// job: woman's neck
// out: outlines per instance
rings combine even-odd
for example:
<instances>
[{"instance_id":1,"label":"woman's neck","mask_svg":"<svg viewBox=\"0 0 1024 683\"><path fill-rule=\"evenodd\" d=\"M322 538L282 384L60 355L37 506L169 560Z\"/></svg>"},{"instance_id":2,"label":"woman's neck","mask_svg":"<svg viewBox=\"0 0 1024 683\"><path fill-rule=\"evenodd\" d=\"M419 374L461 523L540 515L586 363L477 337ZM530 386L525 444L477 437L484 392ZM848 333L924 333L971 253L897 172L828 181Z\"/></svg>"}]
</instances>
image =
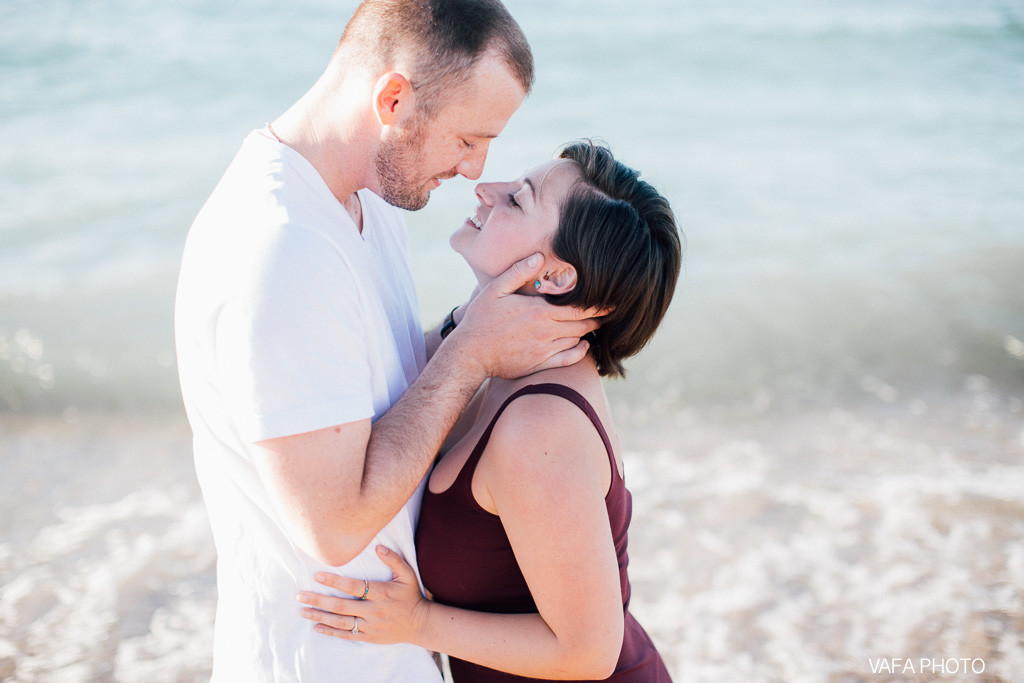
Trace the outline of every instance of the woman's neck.
<instances>
[{"instance_id":1,"label":"woman's neck","mask_svg":"<svg viewBox=\"0 0 1024 683\"><path fill-rule=\"evenodd\" d=\"M495 397L506 397L522 387L530 384L549 383L564 384L578 389L581 383L589 381L600 381L600 377L592 354L588 352L583 359L571 366L554 368L540 371L526 376L514 379L507 379L496 377L489 379L484 389L486 398Z\"/></svg>"}]
</instances>

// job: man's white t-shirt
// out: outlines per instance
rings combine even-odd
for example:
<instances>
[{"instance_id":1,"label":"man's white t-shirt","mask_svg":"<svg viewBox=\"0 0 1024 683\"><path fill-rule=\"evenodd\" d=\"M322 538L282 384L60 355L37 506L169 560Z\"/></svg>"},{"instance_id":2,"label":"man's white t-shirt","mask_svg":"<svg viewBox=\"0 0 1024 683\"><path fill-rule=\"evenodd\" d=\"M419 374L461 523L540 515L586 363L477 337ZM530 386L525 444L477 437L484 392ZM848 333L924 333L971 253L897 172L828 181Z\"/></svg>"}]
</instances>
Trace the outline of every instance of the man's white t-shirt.
<instances>
[{"instance_id":1,"label":"man's white t-shirt","mask_svg":"<svg viewBox=\"0 0 1024 683\"><path fill-rule=\"evenodd\" d=\"M416 568L413 541L424 481L403 509L354 560L340 568L329 568L308 556L288 539L282 519L251 460L247 444L383 415L412 383L427 361L409 262L405 226L400 212L366 189L358 192L364 217L362 234L312 166L301 155L259 131L252 132L191 227L186 244L176 301L175 327L180 379L185 405L194 434L195 461L218 552L218 598L214 646L214 681L440 681L431 653L411 645L384 646L345 641L315 633L312 622L302 618L295 594L303 590L328 591L313 580L314 572L326 569L357 578L388 580L392 575L373 550L380 543L397 551Z\"/></svg>"}]
</instances>

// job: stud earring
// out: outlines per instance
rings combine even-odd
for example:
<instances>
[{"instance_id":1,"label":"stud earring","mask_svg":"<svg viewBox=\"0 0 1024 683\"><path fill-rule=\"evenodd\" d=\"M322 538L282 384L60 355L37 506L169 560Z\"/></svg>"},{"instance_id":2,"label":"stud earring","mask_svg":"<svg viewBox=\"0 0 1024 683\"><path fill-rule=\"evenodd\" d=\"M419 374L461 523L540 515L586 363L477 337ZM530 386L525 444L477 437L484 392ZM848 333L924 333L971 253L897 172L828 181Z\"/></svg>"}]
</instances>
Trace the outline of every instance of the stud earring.
<instances>
[{"instance_id":1,"label":"stud earring","mask_svg":"<svg viewBox=\"0 0 1024 683\"><path fill-rule=\"evenodd\" d=\"M537 289L539 290L541 286L541 284L540 280L535 280L534 285L535 289Z\"/></svg>"},{"instance_id":2,"label":"stud earring","mask_svg":"<svg viewBox=\"0 0 1024 683\"><path fill-rule=\"evenodd\" d=\"M545 281L549 280L549 272L545 272L543 278Z\"/></svg>"}]
</instances>

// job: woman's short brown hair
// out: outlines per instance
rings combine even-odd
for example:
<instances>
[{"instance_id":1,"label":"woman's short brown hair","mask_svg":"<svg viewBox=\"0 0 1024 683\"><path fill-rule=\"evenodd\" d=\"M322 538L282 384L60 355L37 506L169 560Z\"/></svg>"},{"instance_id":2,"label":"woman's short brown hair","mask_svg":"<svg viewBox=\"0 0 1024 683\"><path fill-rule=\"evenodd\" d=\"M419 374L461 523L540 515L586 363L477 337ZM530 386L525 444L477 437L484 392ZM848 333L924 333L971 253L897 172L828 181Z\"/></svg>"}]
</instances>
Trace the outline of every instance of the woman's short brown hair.
<instances>
[{"instance_id":1,"label":"woman's short brown hair","mask_svg":"<svg viewBox=\"0 0 1024 683\"><path fill-rule=\"evenodd\" d=\"M572 291L558 295L546 295L552 304L615 309L601 320L601 327L588 337L601 376L624 376L622 360L639 352L651 338L664 316L672 298L680 269L682 254L680 235L669 202L648 183L639 179L638 172L615 160L608 148L587 140L567 144L558 157L575 161L583 176L571 189L561 209L558 227L552 245L553 254L576 268L578 282Z\"/></svg>"}]
</instances>

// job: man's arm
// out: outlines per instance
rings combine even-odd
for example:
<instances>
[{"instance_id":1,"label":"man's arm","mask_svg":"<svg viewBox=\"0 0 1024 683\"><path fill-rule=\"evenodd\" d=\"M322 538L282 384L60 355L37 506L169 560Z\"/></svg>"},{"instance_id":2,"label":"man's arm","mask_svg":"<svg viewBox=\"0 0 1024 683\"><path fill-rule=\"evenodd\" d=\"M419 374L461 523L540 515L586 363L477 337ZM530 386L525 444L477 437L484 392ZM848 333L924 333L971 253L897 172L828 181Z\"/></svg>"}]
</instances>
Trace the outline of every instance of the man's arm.
<instances>
[{"instance_id":1,"label":"man's arm","mask_svg":"<svg viewBox=\"0 0 1024 683\"><path fill-rule=\"evenodd\" d=\"M394 406L372 426L366 419L313 432L264 441L252 446L258 471L277 502L293 541L311 556L334 567L347 563L394 517L422 479L456 420L484 379L490 376L517 377L545 368L569 365L584 357L588 345L579 338L598 326L592 311L550 306L540 298L512 294L535 277L541 265L539 257L532 266L524 259L494 281L467 306L464 319L434 353L423 372Z\"/></svg>"},{"instance_id":2,"label":"man's arm","mask_svg":"<svg viewBox=\"0 0 1024 683\"><path fill-rule=\"evenodd\" d=\"M609 456L597 430L583 411L560 397L539 395L520 398L512 403L497 422L474 475L484 483L481 506L498 514L537 609L534 614L499 614L470 611L423 600L414 571L393 552L378 551L380 558L393 569L393 581L364 583L360 579L319 572L315 578L320 583L358 598L368 587L368 600L353 600L309 592L300 593L299 600L318 609L304 611L304 616L327 627L317 630L342 639L376 643L407 642L505 672L544 679L604 679L614 671L623 642L624 619L617 557L605 499L613 477ZM355 617L359 617L359 634L349 631Z\"/></svg>"}]
</instances>

